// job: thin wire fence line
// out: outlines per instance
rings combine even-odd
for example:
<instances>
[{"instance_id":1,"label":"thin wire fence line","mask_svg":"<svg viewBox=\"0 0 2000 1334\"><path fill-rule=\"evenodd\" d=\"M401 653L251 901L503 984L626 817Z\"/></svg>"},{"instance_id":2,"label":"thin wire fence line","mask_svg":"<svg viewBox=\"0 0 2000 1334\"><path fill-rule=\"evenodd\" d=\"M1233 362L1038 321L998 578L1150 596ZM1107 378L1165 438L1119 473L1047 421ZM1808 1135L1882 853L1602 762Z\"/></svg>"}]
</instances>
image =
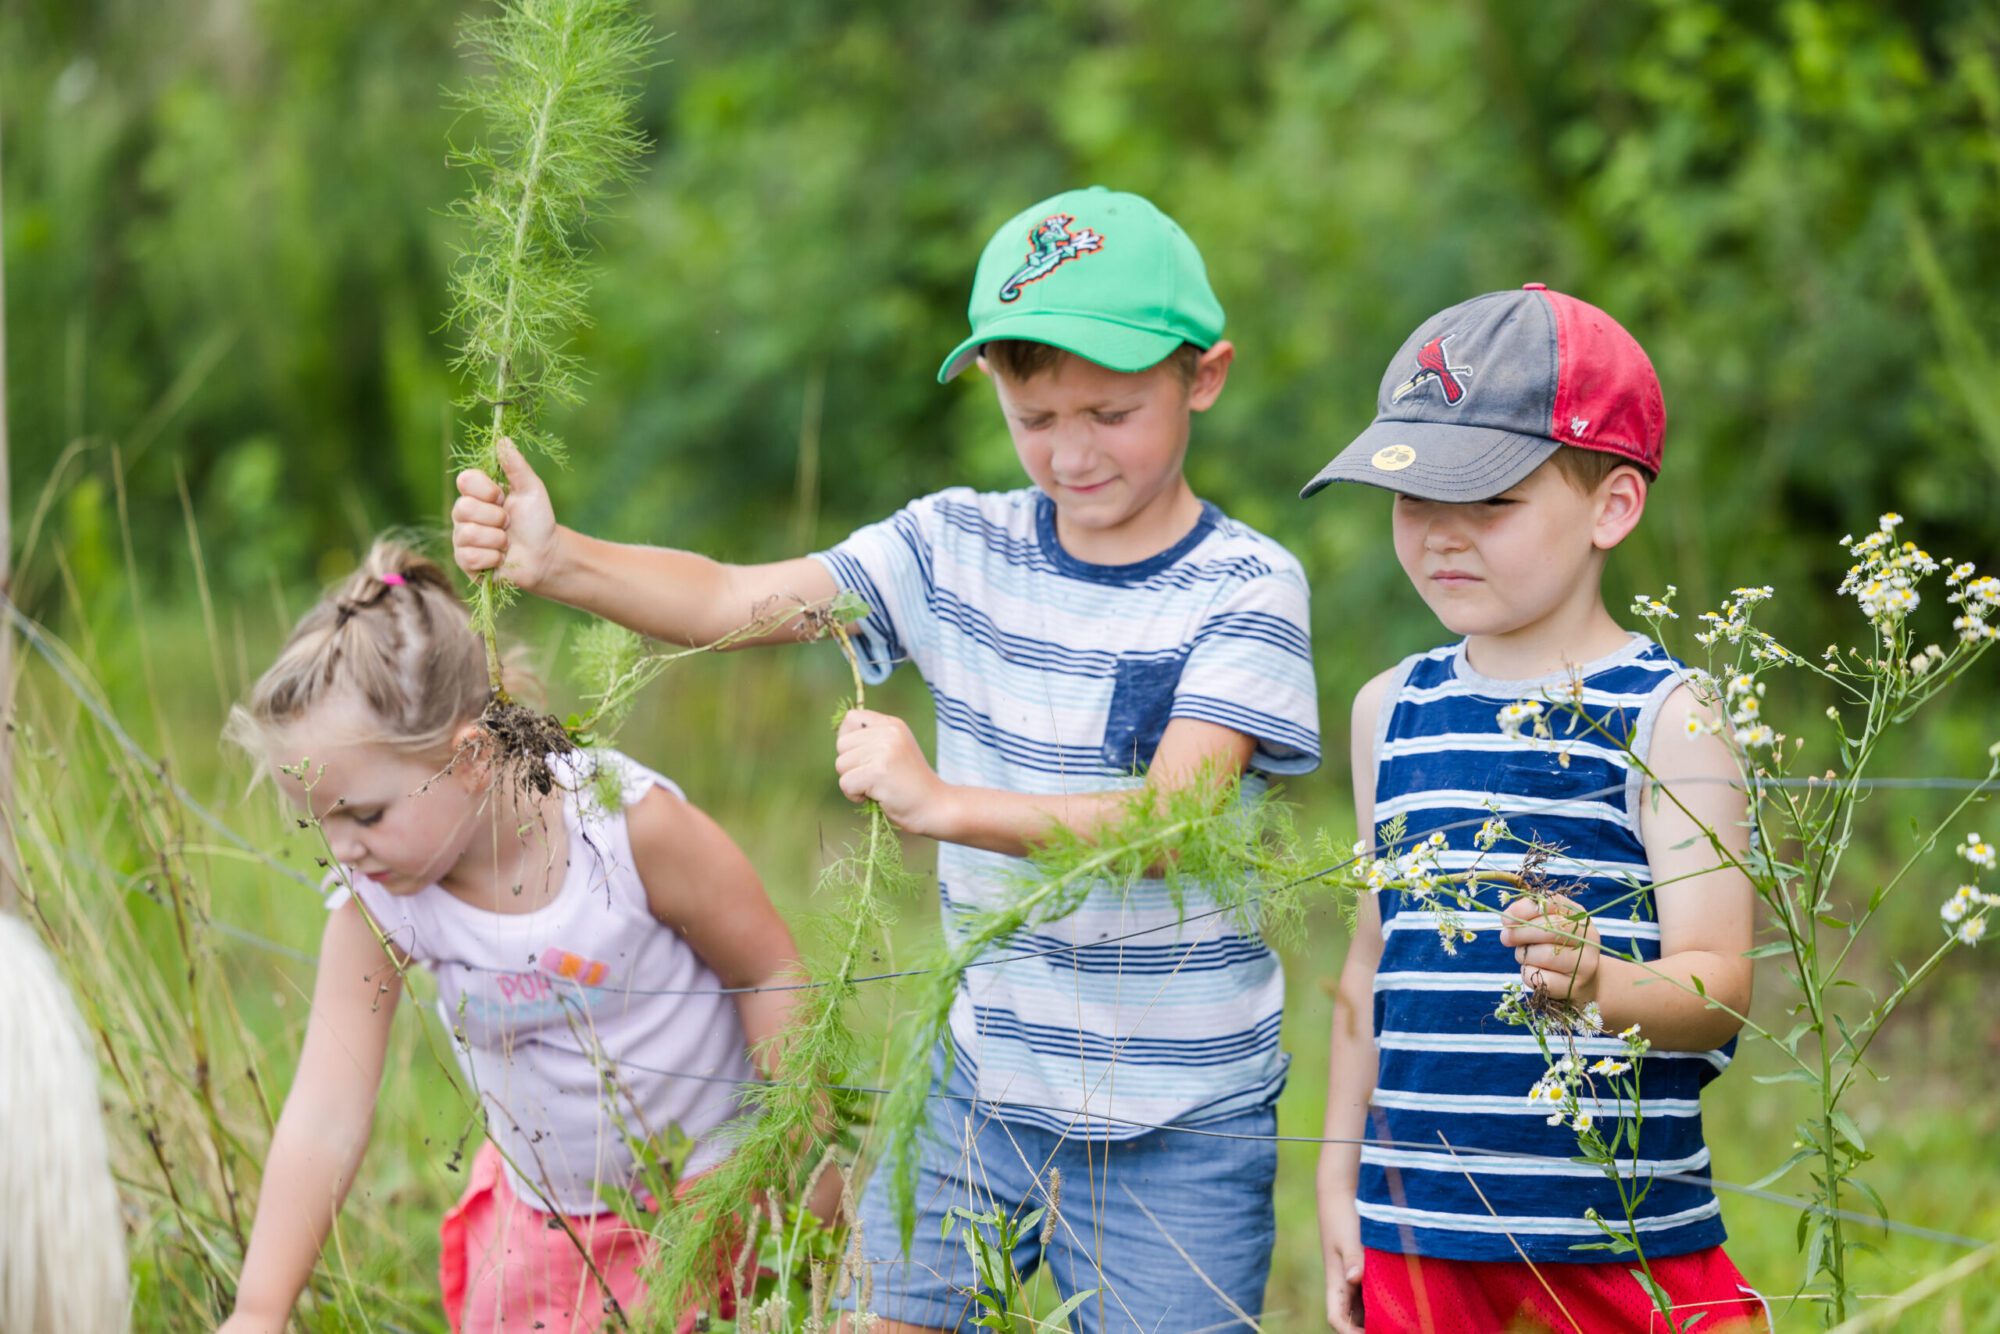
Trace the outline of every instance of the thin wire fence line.
<instances>
[{"instance_id":1,"label":"thin wire fence line","mask_svg":"<svg viewBox=\"0 0 2000 1334\"><path fill-rule=\"evenodd\" d=\"M1333 875L1360 860L1358 854L1258 892L1237 905L1220 906L1179 916L1174 920L1087 942L1072 942L1031 951L1020 951L976 960L964 966L969 970L1103 948L1171 930L1223 915L1241 912L1272 894ZM813 990L835 983L809 980L800 982L739 987L663 989L617 988L618 994L636 996L732 995ZM1863 780L1855 785L1863 789L1932 787L1943 790L1978 790L1992 785L1989 779L1907 777ZM855 976L845 981L849 984L871 983L928 975L937 970L930 968L911 968ZM1625 791L1626 784L1620 782L1580 796L1551 799L1539 805L1561 805ZM516 971L451 959L436 959L427 962L496 974ZM1439 825L1431 832L1446 832L1485 824L1484 816ZM1700 776L1679 780L1685 783L1731 783L1728 779ZM1815 780L1784 780L1784 785L1802 787ZM237 934L246 938L251 934L238 927ZM279 951L290 951L290 947L276 946Z\"/></svg>"},{"instance_id":2,"label":"thin wire fence line","mask_svg":"<svg viewBox=\"0 0 2000 1334\"><path fill-rule=\"evenodd\" d=\"M62 684L134 759L159 778L188 810L231 844L261 863L319 893L323 886L304 873L272 857L219 818L171 776L167 766L150 755L84 685L53 646L58 642L0 591L10 619L55 671ZM1329 877L1360 859L1352 855L1329 866L1256 892L1241 904L1211 908L1148 927L1088 942L1071 942L1038 950L1016 952L973 961L966 968L984 968L1108 947L1249 908L1271 894ZM1991 779L1944 776L1863 778L1853 785L1859 790L1925 790L1976 791L1991 785ZM657 989L619 988L619 994L637 996L735 995L813 990L836 984L828 981L806 981L739 987ZM242 927L204 919L226 935L271 953L311 961L301 950L259 936ZM858 975L844 982L855 985L929 975L932 968L912 968ZM1622 781L1591 792L1538 803L1552 806L1591 800L1626 790ZM1801 789L1828 785L1817 778L1762 778L1756 786ZM497 975L518 971L446 958L427 962ZM1664 783L1737 785L1733 779L1696 776ZM1438 825L1436 833L1481 825L1483 817Z\"/></svg>"},{"instance_id":3,"label":"thin wire fence line","mask_svg":"<svg viewBox=\"0 0 2000 1334\"><path fill-rule=\"evenodd\" d=\"M965 1103L977 1108L1048 1113L1146 1131L1192 1135L1233 1141L1394 1148L1436 1152L1435 1144L1384 1139L1249 1134L1174 1123L1155 1123L1062 1107L952 1093L934 1088L926 1094L928 1100ZM1653 1179L1694 1184L1765 1201L1834 1216L1908 1236L1975 1250L1988 1245L1988 1241L1847 1210L1825 1210L1814 1201L1706 1175L1682 1172L1657 1174ZM628 1068L661 1077L746 1087L774 1087L774 1081L661 1069L630 1060L613 1060L577 1047L572 1051L594 1061L605 1058L613 1068ZM1462 1154L1538 1163L1547 1162L1576 1163L1577 1157L1473 1146L1457 1146ZM822 1084L819 1091L888 1096L893 1090L869 1085Z\"/></svg>"},{"instance_id":4,"label":"thin wire fence line","mask_svg":"<svg viewBox=\"0 0 2000 1334\"><path fill-rule=\"evenodd\" d=\"M55 672L62 685L133 758L161 781L181 804L233 846L311 889L319 889L312 878L270 857L207 808L138 743L90 691L55 648L53 638L0 592L10 620ZM1170 1123L1155 1123L1052 1106L983 1098L933 1089L925 1097L996 1109L1051 1113L1147 1131L1271 1143L1337 1144L1430 1150L1430 1145L1392 1141L1285 1135L1259 1136ZM1661 1173L1661 1177L1837 1217L1902 1235L1977 1250L1989 1242L1847 1210L1824 1210L1813 1201L1694 1173ZM1269 894L1332 875L1359 860L1356 855L1256 894L1242 904L1216 908L1095 942L1081 942L976 961L970 967L993 966L1113 944L1247 908ZM1932 790L1977 791L1990 785L1990 779L1919 776L1866 779L1852 785L1862 790ZM316 956L261 936L226 920L208 917L201 923L223 935L263 950L316 966ZM807 990L833 983L807 981L754 987L656 990L624 989L628 994L665 996ZM626 1060L620 1064L662 1077L747 1086L769 1086L769 1081L663 1070ZM1537 1162L1575 1162L1573 1157L1473 1147L1464 1151L1485 1156ZM848 983L875 982L928 974L934 969L919 968L856 976ZM866 1085L824 1084L822 1090L885 1097L891 1090ZM1817 779L1761 779L1756 786L1802 788L1831 785ZM451 959L434 961L486 972L508 972ZM1564 802L1590 799L1624 790L1622 783ZM1439 832L1483 823L1475 818L1439 827ZM1694 778L1682 782L1732 783L1728 778Z\"/></svg>"}]
</instances>

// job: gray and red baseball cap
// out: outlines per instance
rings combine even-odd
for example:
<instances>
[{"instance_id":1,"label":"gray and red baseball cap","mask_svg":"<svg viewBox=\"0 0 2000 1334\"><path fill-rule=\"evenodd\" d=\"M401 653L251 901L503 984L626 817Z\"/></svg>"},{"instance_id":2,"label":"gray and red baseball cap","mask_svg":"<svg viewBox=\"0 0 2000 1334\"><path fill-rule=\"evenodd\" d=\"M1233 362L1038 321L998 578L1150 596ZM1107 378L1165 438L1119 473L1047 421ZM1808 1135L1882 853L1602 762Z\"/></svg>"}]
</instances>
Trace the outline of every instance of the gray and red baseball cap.
<instances>
[{"instance_id":1,"label":"gray and red baseball cap","mask_svg":"<svg viewBox=\"0 0 2000 1334\"><path fill-rule=\"evenodd\" d=\"M1636 340L1604 311L1575 298L1529 282L1522 290L1487 293L1451 307L1427 320L1406 341L1382 379L1374 421L1301 490L1304 498L1337 481L1358 482L1438 502L1469 502L1490 499L1521 481L1564 445L1613 454L1656 475L1660 467L1666 418L1662 392L1652 364Z\"/></svg>"}]
</instances>

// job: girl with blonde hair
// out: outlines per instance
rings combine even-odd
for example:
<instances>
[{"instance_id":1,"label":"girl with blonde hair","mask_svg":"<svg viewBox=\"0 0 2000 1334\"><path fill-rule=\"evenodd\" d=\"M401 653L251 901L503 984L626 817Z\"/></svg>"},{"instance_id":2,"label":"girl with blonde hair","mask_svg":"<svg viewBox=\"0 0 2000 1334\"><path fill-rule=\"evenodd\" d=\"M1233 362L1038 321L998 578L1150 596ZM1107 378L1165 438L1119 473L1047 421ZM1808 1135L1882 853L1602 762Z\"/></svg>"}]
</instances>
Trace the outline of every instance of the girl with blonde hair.
<instances>
[{"instance_id":1,"label":"girl with blonde hair","mask_svg":"<svg viewBox=\"0 0 2000 1334\"><path fill-rule=\"evenodd\" d=\"M415 962L435 973L440 1011L489 1136L474 1161L465 1195L443 1220L440 1278L453 1331L596 1330L609 1310L632 1311L651 1242L609 1210L606 1199L642 1188L630 1140L677 1127L696 1141L685 1176L718 1163L757 1050L781 1033L794 992L756 990L783 981L797 961L793 941L742 851L668 779L619 754L554 756L552 789L511 780L480 720L490 697L483 645L444 571L403 545L379 542L356 572L310 611L231 721L230 735L252 752L303 816L318 823L336 861L311 1013L297 1075L273 1138L229 1334L283 1330L365 1152L404 968Z\"/></svg>"}]
</instances>

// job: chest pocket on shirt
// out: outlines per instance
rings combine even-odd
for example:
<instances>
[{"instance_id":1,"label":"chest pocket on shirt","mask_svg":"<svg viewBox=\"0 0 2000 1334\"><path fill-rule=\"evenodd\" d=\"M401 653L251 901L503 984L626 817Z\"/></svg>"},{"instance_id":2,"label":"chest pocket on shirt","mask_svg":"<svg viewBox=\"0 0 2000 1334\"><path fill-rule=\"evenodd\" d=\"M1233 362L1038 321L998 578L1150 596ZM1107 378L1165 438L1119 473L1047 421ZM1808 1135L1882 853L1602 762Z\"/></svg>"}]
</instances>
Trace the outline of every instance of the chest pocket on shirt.
<instances>
[{"instance_id":1,"label":"chest pocket on shirt","mask_svg":"<svg viewBox=\"0 0 2000 1334\"><path fill-rule=\"evenodd\" d=\"M1605 833L1602 821L1554 816L1546 813L1546 802L1575 799L1578 795L1576 776L1562 765L1555 750L1523 750L1506 752L1496 765L1489 789L1523 802L1526 810L1507 812L1514 836L1555 844L1557 856L1582 861L1594 860L1605 854ZM1510 840L1504 851L1523 851Z\"/></svg>"},{"instance_id":2,"label":"chest pocket on shirt","mask_svg":"<svg viewBox=\"0 0 2000 1334\"><path fill-rule=\"evenodd\" d=\"M1182 653L1125 658L1118 660L1103 742L1104 761L1122 772L1143 771L1149 767L1172 714L1175 693L1187 657Z\"/></svg>"}]
</instances>

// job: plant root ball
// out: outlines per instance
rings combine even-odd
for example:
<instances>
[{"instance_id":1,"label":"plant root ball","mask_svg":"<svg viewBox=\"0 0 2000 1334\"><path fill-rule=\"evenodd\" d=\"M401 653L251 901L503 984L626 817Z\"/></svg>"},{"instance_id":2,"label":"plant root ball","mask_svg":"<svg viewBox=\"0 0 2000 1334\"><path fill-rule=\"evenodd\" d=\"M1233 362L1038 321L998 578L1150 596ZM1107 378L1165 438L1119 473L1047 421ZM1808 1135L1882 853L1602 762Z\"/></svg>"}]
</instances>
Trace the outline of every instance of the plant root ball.
<instances>
[{"instance_id":1,"label":"plant root ball","mask_svg":"<svg viewBox=\"0 0 2000 1334\"><path fill-rule=\"evenodd\" d=\"M540 713L518 703L494 699L481 718L481 725L490 740L491 751L487 759L496 766L504 781L520 791L546 797L556 788L557 778L550 761L574 755L579 748L561 720L549 713Z\"/></svg>"}]
</instances>

